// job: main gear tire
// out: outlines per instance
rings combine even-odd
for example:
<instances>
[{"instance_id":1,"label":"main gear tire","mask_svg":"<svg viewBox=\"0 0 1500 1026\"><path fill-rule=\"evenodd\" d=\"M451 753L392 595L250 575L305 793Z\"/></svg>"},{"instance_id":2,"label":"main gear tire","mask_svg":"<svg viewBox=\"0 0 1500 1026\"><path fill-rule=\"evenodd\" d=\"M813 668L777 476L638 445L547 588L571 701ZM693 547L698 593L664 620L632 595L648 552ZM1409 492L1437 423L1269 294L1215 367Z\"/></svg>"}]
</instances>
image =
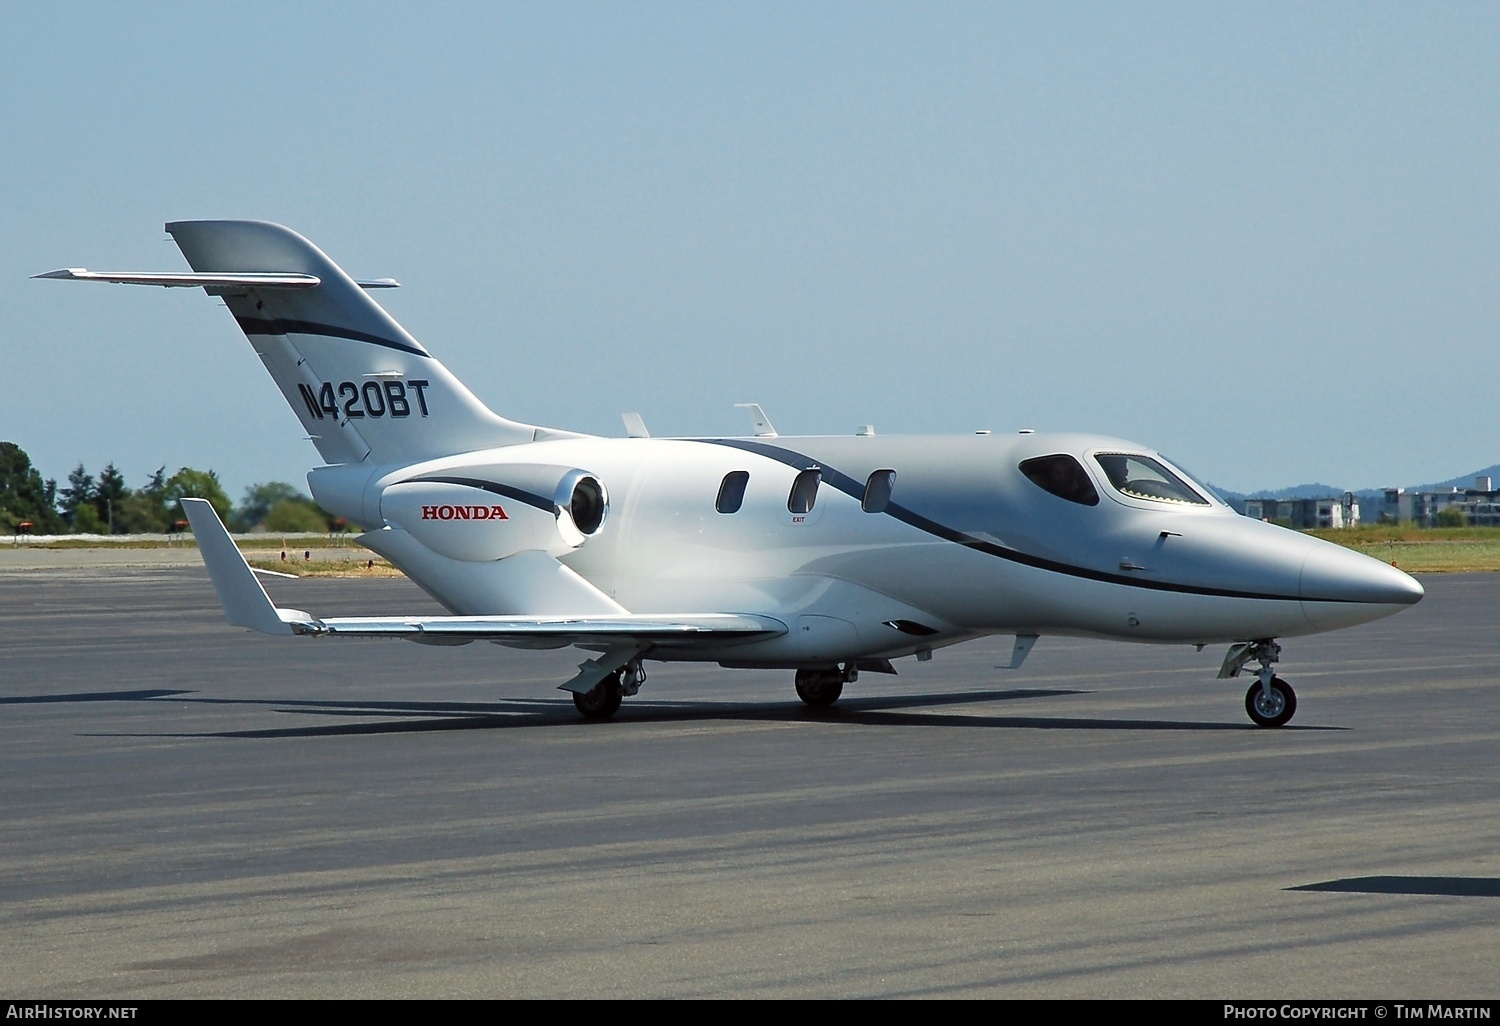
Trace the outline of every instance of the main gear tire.
<instances>
[{"instance_id":1,"label":"main gear tire","mask_svg":"<svg viewBox=\"0 0 1500 1026\"><path fill-rule=\"evenodd\" d=\"M841 695L843 687L842 675L836 670L830 671L815 671L803 670L797 672L795 686L798 697L809 706L815 708L826 708L834 704Z\"/></svg>"},{"instance_id":2,"label":"main gear tire","mask_svg":"<svg viewBox=\"0 0 1500 1026\"><path fill-rule=\"evenodd\" d=\"M573 700L578 711L585 718L591 720L607 720L617 713L622 703L623 696L618 675L607 678L586 693L573 692Z\"/></svg>"}]
</instances>

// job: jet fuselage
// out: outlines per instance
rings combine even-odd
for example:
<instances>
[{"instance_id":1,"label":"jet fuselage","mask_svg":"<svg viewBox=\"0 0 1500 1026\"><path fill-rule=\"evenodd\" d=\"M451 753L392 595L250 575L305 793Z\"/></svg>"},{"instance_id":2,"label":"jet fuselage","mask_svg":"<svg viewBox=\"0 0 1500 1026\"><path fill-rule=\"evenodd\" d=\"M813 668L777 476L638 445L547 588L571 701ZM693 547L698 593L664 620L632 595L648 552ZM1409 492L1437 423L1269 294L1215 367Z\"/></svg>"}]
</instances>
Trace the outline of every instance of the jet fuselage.
<instances>
[{"instance_id":1,"label":"jet fuselage","mask_svg":"<svg viewBox=\"0 0 1500 1026\"><path fill-rule=\"evenodd\" d=\"M640 614L710 609L776 616L789 626L783 637L690 655L738 665L796 666L912 654L986 634L1070 634L1146 642L1209 643L1302 635L1380 618L1420 599L1421 587L1399 570L1330 543L1240 516L1195 482L1196 503L1128 494L1113 486L1097 458L1102 454L1137 455L1158 462L1187 484L1192 479L1144 446L1097 435L1024 433L936 437L845 436L676 439L563 439L453 456L398 468L321 468L308 479L323 506L359 523L387 523L421 541L435 531L499 538L521 529L513 516L421 523L417 509L461 515L469 508L516 509L516 500L502 493L525 467L568 466L593 474L608 492L609 513L596 533L558 558L619 605ZM1020 470L1026 461L1065 454L1087 473L1097 500L1090 505L1049 491ZM493 613L495 601L444 587L454 575L414 566L408 572L458 615ZM417 479L430 489L405 517L382 500L387 488ZM794 483L807 470L818 476L810 509L796 509ZM746 475L738 505L721 512L720 490L734 474ZM885 500L866 510L871 477L889 471ZM382 552L378 531L366 536Z\"/></svg>"}]
</instances>

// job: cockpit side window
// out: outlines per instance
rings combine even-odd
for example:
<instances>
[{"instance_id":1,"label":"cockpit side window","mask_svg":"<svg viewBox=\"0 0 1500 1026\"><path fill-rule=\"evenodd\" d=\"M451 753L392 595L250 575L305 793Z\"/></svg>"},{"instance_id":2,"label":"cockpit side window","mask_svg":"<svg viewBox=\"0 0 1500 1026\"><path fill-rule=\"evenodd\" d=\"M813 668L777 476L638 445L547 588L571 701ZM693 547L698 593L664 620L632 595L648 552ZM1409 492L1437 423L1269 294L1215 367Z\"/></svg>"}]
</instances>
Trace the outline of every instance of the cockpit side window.
<instances>
[{"instance_id":1,"label":"cockpit side window","mask_svg":"<svg viewBox=\"0 0 1500 1026\"><path fill-rule=\"evenodd\" d=\"M1098 505L1100 498L1091 480L1081 464L1072 455L1061 454L1034 458L1023 461L1018 467L1028 479L1050 493L1067 500L1089 506Z\"/></svg>"},{"instance_id":2,"label":"cockpit side window","mask_svg":"<svg viewBox=\"0 0 1500 1026\"><path fill-rule=\"evenodd\" d=\"M1119 454L1096 454L1094 458L1114 488L1127 497L1162 502L1209 506L1210 502L1159 461L1142 455Z\"/></svg>"}]
</instances>

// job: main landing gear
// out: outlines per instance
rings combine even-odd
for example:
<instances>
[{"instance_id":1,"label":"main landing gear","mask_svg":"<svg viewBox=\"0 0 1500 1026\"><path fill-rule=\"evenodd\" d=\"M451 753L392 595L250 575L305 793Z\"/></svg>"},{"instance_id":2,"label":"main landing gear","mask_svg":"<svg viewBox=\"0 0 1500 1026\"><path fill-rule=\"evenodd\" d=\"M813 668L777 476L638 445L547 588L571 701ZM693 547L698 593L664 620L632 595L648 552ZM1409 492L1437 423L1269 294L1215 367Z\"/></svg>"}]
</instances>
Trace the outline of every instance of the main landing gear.
<instances>
[{"instance_id":1,"label":"main landing gear","mask_svg":"<svg viewBox=\"0 0 1500 1026\"><path fill-rule=\"evenodd\" d=\"M623 695L620 680L622 671L616 671L596 685L590 691L583 693L573 692L573 700L579 713L589 720L603 720L611 718L619 709L622 703Z\"/></svg>"},{"instance_id":2,"label":"main landing gear","mask_svg":"<svg viewBox=\"0 0 1500 1026\"><path fill-rule=\"evenodd\" d=\"M1245 665L1252 661L1258 662L1257 682L1248 689L1245 698L1246 711L1252 721L1261 728L1279 728L1291 720L1297 708L1297 700L1294 690L1285 680L1274 674L1273 667L1280 654L1280 647L1272 638L1257 641L1237 644L1231 647L1219 674L1220 679L1238 676Z\"/></svg>"},{"instance_id":3,"label":"main landing gear","mask_svg":"<svg viewBox=\"0 0 1500 1026\"><path fill-rule=\"evenodd\" d=\"M616 714L621 706L623 697L636 695L647 677L641 662L637 659L607 676L588 692L573 692L573 700L579 713L589 720L607 720Z\"/></svg>"},{"instance_id":4,"label":"main landing gear","mask_svg":"<svg viewBox=\"0 0 1500 1026\"><path fill-rule=\"evenodd\" d=\"M855 663L851 662L842 667L797 670L795 681L795 687L798 697L809 706L815 708L826 708L834 704L841 695L844 685L857 680L859 671Z\"/></svg>"}]
</instances>

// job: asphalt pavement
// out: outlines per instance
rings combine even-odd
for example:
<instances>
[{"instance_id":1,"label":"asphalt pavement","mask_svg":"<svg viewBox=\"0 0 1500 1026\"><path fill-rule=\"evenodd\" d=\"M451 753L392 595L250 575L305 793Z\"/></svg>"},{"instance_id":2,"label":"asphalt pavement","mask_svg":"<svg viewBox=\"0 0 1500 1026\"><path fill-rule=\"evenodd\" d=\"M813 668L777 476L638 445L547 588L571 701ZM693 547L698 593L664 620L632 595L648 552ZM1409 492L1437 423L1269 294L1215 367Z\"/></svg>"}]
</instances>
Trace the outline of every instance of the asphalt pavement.
<instances>
[{"instance_id":1,"label":"asphalt pavement","mask_svg":"<svg viewBox=\"0 0 1500 1026\"><path fill-rule=\"evenodd\" d=\"M1215 681L1221 651L1042 638L1021 672L1006 671L1010 639L972 643L899 664L899 677L864 675L832 711L809 711L795 699L789 673L652 664L646 686L611 723L584 723L557 686L584 656L574 651L519 652L487 644L442 649L397 641L265 638L225 625L201 566L0 570L0 992L10 997L908 997L1495 998L1500 983L1500 800L1499 575L1429 576L1425 601L1386 622L1285 643L1280 671L1298 690L1297 719L1279 732L1253 728L1242 709L1247 681ZM280 603L325 614L437 611L408 581L303 579L269 584Z\"/></svg>"}]
</instances>

